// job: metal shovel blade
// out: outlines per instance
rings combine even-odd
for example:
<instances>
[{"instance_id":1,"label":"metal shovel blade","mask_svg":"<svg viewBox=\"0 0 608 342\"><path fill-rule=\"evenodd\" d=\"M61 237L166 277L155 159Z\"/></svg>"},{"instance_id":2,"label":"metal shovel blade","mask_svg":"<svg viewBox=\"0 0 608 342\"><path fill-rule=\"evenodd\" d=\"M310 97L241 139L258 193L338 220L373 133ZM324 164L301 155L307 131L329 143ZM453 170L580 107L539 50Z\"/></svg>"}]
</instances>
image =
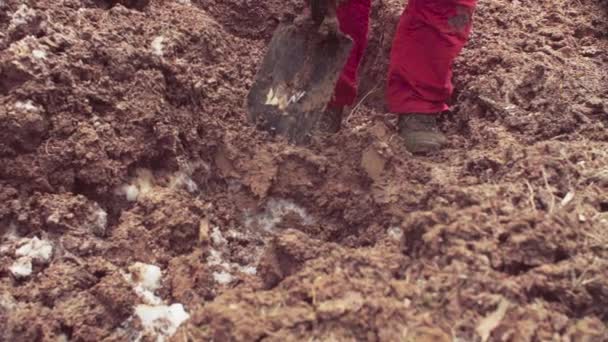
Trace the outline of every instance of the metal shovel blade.
<instances>
[{"instance_id":1,"label":"metal shovel blade","mask_svg":"<svg viewBox=\"0 0 608 342\"><path fill-rule=\"evenodd\" d=\"M332 97L337 81L349 55L352 45L351 39L341 33L325 35L319 33L317 28L283 24L275 32L247 98L247 108L250 121L260 128L274 133L286 136L290 142L297 144L306 143L309 139L313 128L323 113Z\"/></svg>"}]
</instances>

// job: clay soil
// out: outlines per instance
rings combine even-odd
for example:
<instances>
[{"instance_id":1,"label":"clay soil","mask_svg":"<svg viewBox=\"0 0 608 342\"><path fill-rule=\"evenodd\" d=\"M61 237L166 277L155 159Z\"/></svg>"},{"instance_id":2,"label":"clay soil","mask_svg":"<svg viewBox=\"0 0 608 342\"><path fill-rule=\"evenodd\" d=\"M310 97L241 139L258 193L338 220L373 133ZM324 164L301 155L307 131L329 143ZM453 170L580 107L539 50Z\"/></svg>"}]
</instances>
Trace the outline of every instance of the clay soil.
<instances>
[{"instance_id":1,"label":"clay soil","mask_svg":"<svg viewBox=\"0 0 608 342\"><path fill-rule=\"evenodd\" d=\"M471 40L455 64L453 108L440 121L449 138L449 148L429 157L411 156L394 133L395 118L384 112L382 97L385 72L393 33L404 3L398 0L374 0L369 47L361 69L361 96L339 135L316 137L310 146L295 146L248 126L243 103L267 43L278 22L291 19L304 6L297 0L213 0L0 0L0 340L5 341L495 341L608 341L608 2L597 0L480 0ZM152 327L137 313L138 306L182 304L188 318L175 329L168 318ZM136 262L161 268L161 286L151 287L155 300L146 297L133 279ZM51 256L24 256L24 244L35 237L52 247ZM30 272L18 272L16 266L25 261L32 263Z\"/></svg>"}]
</instances>

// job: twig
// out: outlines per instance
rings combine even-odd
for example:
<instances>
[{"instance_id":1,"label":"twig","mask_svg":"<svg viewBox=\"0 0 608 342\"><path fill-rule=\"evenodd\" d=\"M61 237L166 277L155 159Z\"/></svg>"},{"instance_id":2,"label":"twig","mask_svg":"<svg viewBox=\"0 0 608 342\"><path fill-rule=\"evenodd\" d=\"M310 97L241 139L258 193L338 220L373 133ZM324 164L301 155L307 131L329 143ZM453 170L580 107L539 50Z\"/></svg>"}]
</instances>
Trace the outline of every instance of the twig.
<instances>
[{"instance_id":1,"label":"twig","mask_svg":"<svg viewBox=\"0 0 608 342\"><path fill-rule=\"evenodd\" d=\"M583 270L578 278L572 279L574 280L573 287L575 289L582 285L585 285L596 280L597 277L592 278L585 280L584 279L584 278L593 266L595 266L597 259L594 257L590 263Z\"/></svg>"},{"instance_id":2,"label":"twig","mask_svg":"<svg viewBox=\"0 0 608 342\"><path fill-rule=\"evenodd\" d=\"M380 83L378 82L364 97L360 100L350 112L345 121L347 124L353 115L359 108L362 104L378 87Z\"/></svg>"},{"instance_id":3,"label":"twig","mask_svg":"<svg viewBox=\"0 0 608 342\"><path fill-rule=\"evenodd\" d=\"M552 190L551 189L548 181L546 172L544 167L541 168L541 173L542 173L545 186L551 198L551 201L549 209L549 213L552 214L554 210L555 204L555 195L554 195Z\"/></svg>"},{"instance_id":4,"label":"twig","mask_svg":"<svg viewBox=\"0 0 608 342\"><path fill-rule=\"evenodd\" d=\"M525 180L525 184L526 184L528 188L530 193L529 198L530 203L534 212L536 212L536 207L535 203L534 198L535 197L534 190L528 180Z\"/></svg>"}]
</instances>

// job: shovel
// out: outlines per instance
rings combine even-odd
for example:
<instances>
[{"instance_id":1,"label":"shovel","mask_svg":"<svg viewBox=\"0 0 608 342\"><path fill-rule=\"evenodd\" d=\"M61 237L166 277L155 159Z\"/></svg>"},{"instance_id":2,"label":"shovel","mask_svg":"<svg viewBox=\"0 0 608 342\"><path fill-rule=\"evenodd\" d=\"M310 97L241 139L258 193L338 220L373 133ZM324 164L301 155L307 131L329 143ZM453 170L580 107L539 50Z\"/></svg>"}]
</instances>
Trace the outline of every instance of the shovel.
<instances>
[{"instance_id":1,"label":"shovel","mask_svg":"<svg viewBox=\"0 0 608 342\"><path fill-rule=\"evenodd\" d=\"M324 17L324 13L318 13L313 5L311 23L303 24L281 24L274 33L266 54L263 59L247 98L248 119L260 129L285 136L290 143L303 144L309 141L312 131L332 98L337 81L349 55L352 45L351 39L339 31L322 33L319 29L319 17Z\"/></svg>"}]
</instances>

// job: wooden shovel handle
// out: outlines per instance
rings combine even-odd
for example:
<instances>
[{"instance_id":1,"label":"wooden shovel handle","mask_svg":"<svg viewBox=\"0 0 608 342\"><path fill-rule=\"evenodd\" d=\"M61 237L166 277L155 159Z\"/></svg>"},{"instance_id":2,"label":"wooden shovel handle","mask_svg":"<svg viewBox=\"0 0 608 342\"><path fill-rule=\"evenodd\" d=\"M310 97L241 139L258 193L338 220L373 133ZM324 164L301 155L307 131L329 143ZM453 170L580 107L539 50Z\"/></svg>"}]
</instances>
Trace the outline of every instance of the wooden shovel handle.
<instances>
[{"instance_id":1,"label":"wooden shovel handle","mask_svg":"<svg viewBox=\"0 0 608 342\"><path fill-rule=\"evenodd\" d=\"M316 24L320 24L324 20L326 16L335 17L336 13L336 9L338 0L309 0L309 4L311 11L311 16L313 20Z\"/></svg>"}]
</instances>

